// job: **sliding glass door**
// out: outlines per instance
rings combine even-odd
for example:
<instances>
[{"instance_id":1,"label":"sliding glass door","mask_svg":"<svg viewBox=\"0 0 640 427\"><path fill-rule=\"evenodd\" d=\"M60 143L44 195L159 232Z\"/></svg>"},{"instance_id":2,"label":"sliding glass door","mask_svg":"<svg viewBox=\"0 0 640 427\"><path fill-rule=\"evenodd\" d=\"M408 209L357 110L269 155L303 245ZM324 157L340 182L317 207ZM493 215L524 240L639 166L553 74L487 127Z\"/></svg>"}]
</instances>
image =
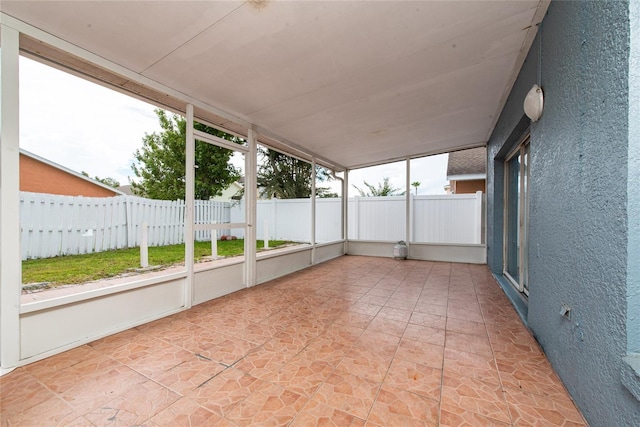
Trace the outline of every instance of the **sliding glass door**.
<instances>
[{"instance_id":1,"label":"sliding glass door","mask_svg":"<svg viewBox=\"0 0 640 427\"><path fill-rule=\"evenodd\" d=\"M511 283L521 292L528 296L528 254L527 249L528 231L529 149L529 138L527 137L507 159L505 165L505 189L504 244L504 274Z\"/></svg>"}]
</instances>

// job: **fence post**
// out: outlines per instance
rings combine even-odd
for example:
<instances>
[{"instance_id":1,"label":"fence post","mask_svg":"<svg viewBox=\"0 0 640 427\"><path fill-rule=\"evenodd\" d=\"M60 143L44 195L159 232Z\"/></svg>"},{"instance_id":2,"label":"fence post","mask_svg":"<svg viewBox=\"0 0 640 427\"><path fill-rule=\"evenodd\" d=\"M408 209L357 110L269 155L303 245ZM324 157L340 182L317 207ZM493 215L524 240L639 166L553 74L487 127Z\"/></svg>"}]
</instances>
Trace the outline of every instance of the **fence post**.
<instances>
[{"instance_id":1,"label":"fence post","mask_svg":"<svg viewBox=\"0 0 640 427\"><path fill-rule=\"evenodd\" d=\"M211 256L213 260L214 260L218 259L217 246L217 231L216 229L212 229L210 233L211 243L212 254ZM211 224L217 224L217 220L213 220Z\"/></svg>"},{"instance_id":2,"label":"fence post","mask_svg":"<svg viewBox=\"0 0 640 427\"><path fill-rule=\"evenodd\" d=\"M270 218L268 217L273 223L274 227L273 234L275 239L278 235L277 218L278 212L278 208L277 204L278 200L277 198L273 198L272 200L271 198L272 208L272 214Z\"/></svg>"},{"instance_id":3,"label":"fence post","mask_svg":"<svg viewBox=\"0 0 640 427\"><path fill-rule=\"evenodd\" d=\"M476 194L475 204L474 225L474 230L473 234L474 238L474 244L481 244L482 224L482 209L483 205L482 201L483 199L483 195L482 191L477 191Z\"/></svg>"},{"instance_id":4,"label":"fence post","mask_svg":"<svg viewBox=\"0 0 640 427\"><path fill-rule=\"evenodd\" d=\"M127 195L125 198L125 216L126 238L126 245L125 247L129 248L133 247L132 242L133 240L132 236L133 232L132 215L132 196Z\"/></svg>"},{"instance_id":5,"label":"fence post","mask_svg":"<svg viewBox=\"0 0 640 427\"><path fill-rule=\"evenodd\" d=\"M266 218L264 221L263 231L264 229L264 247L265 249L269 248L269 236L268 221Z\"/></svg>"},{"instance_id":6,"label":"fence post","mask_svg":"<svg viewBox=\"0 0 640 427\"><path fill-rule=\"evenodd\" d=\"M411 223L410 232L410 241L415 242L415 238L416 232L415 233L416 225L416 203L417 195L411 195L410 219L410 225Z\"/></svg>"},{"instance_id":7,"label":"fence post","mask_svg":"<svg viewBox=\"0 0 640 427\"><path fill-rule=\"evenodd\" d=\"M357 240L360 238L360 229L359 225L360 221L359 210L359 204L360 200L359 196L355 196L354 199L354 203L353 216L354 220L355 220L353 224L355 229L354 232L354 239Z\"/></svg>"},{"instance_id":8,"label":"fence post","mask_svg":"<svg viewBox=\"0 0 640 427\"><path fill-rule=\"evenodd\" d=\"M148 226L147 222L143 222L141 226L141 233L140 256L140 263L142 268L148 267Z\"/></svg>"}]
</instances>

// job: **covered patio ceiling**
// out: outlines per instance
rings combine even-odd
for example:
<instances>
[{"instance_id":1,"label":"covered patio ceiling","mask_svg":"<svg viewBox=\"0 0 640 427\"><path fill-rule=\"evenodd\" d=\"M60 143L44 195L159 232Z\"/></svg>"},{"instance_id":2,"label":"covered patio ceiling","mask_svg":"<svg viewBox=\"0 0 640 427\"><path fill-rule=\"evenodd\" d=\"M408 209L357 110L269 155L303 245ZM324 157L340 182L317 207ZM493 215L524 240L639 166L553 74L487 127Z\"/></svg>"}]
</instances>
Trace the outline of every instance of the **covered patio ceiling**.
<instances>
[{"instance_id":1,"label":"covered patio ceiling","mask_svg":"<svg viewBox=\"0 0 640 427\"><path fill-rule=\"evenodd\" d=\"M186 102L195 102L196 117L243 135L249 125L258 130L262 142L292 154L316 157L320 163L338 170L485 145L548 6L548 1L284 1L262 0L238 1L2 1L4 24L27 24L31 31L22 31L21 48L26 55L37 57L182 113Z\"/></svg>"}]
</instances>

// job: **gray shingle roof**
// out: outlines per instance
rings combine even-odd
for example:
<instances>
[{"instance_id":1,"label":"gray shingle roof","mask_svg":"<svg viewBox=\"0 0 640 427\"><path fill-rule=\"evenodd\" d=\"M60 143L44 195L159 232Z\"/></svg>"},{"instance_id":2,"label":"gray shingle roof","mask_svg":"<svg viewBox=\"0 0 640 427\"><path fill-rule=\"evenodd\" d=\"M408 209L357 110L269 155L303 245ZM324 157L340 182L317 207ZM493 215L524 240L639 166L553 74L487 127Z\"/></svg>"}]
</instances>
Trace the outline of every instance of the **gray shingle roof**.
<instances>
[{"instance_id":1,"label":"gray shingle roof","mask_svg":"<svg viewBox=\"0 0 640 427\"><path fill-rule=\"evenodd\" d=\"M477 174L486 174L486 148L484 147L452 152L449 154L447 172L447 176Z\"/></svg>"}]
</instances>

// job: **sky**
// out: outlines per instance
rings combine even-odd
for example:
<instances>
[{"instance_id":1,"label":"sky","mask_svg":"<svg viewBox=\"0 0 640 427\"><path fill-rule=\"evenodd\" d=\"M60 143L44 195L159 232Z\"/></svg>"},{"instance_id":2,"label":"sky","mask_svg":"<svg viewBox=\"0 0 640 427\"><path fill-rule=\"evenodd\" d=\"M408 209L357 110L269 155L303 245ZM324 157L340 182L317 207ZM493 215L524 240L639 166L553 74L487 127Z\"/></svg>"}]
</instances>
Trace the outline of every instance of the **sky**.
<instances>
[{"instance_id":1,"label":"sky","mask_svg":"<svg viewBox=\"0 0 640 427\"><path fill-rule=\"evenodd\" d=\"M113 177L123 185L128 184L128 176L134 177L131 167L134 151L142 146L142 140L145 134L161 130L152 105L25 58L20 57L20 142L21 148L78 172L85 171L92 177Z\"/></svg>"},{"instance_id":2,"label":"sky","mask_svg":"<svg viewBox=\"0 0 640 427\"><path fill-rule=\"evenodd\" d=\"M154 111L155 106L28 59L20 57L20 139L21 148L78 172L85 171L92 177L114 178L124 185L129 184L129 178L135 179L131 166L134 160L134 152L141 147L144 136L161 130ZM447 154L411 160L411 182L419 181L418 195L443 194L446 183ZM393 186L405 190L405 161L352 171L349 178L349 196L359 195L353 185L365 189L364 181L375 186L388 176ZM329 186L334 187L340 184L336 182Z\"/></svg>"}]
</instances>

